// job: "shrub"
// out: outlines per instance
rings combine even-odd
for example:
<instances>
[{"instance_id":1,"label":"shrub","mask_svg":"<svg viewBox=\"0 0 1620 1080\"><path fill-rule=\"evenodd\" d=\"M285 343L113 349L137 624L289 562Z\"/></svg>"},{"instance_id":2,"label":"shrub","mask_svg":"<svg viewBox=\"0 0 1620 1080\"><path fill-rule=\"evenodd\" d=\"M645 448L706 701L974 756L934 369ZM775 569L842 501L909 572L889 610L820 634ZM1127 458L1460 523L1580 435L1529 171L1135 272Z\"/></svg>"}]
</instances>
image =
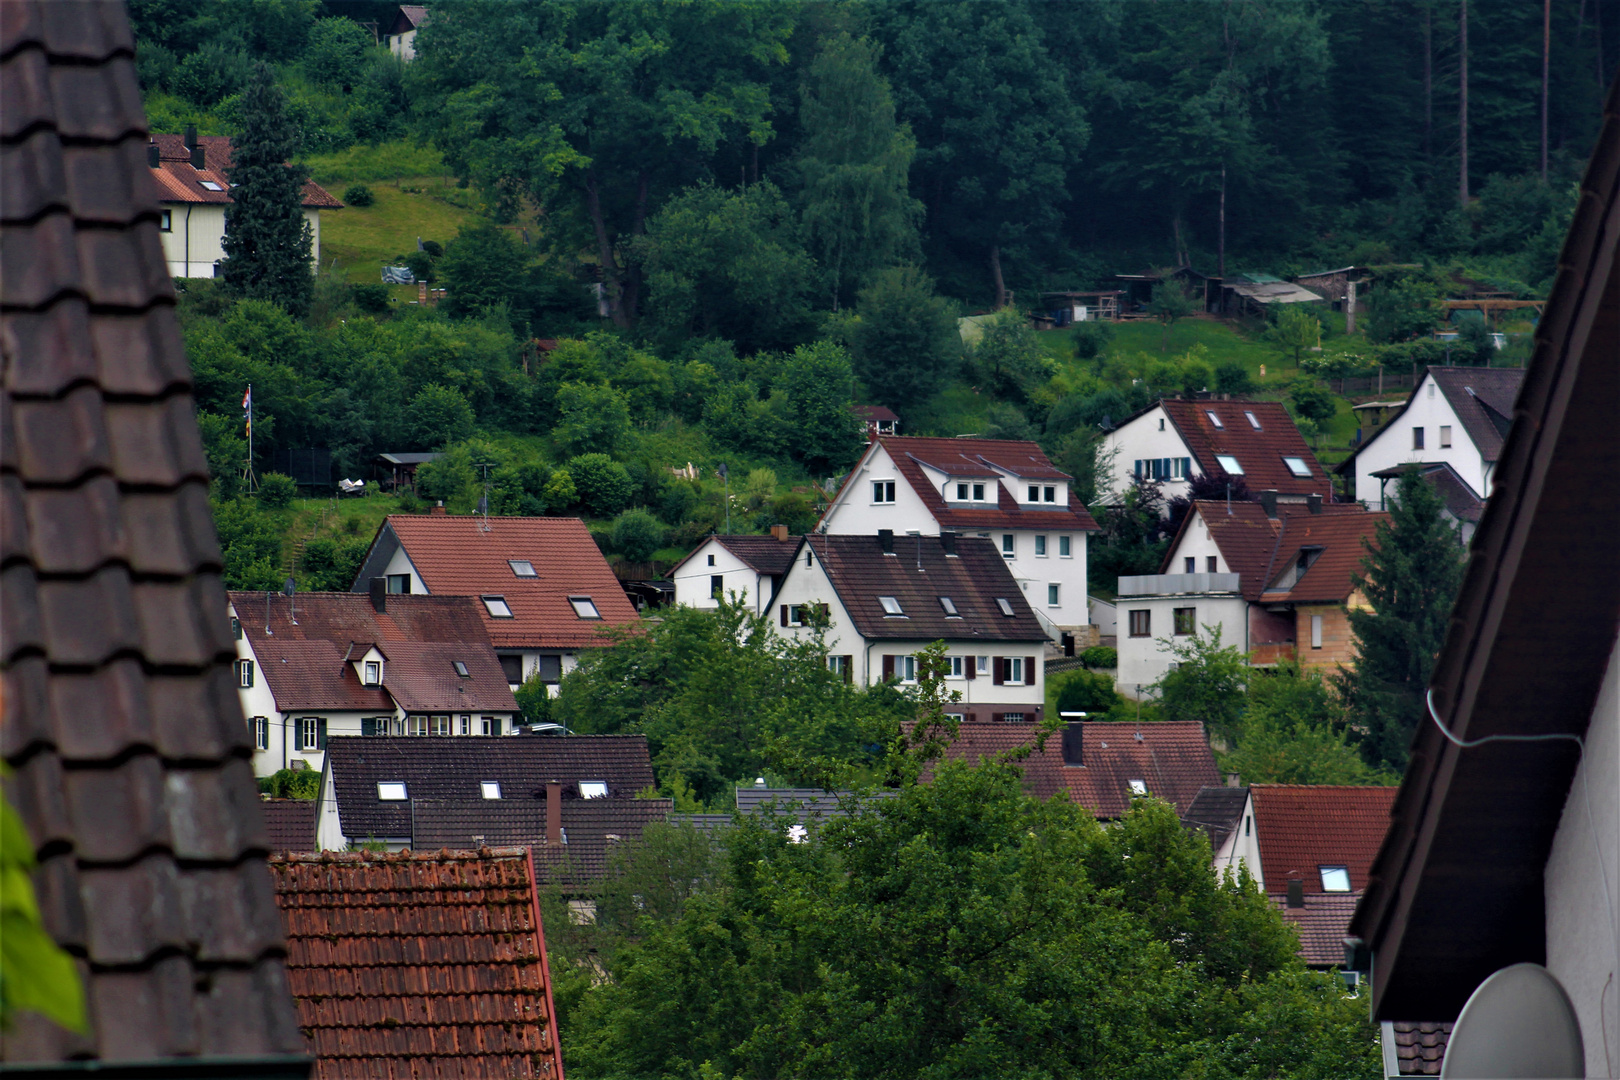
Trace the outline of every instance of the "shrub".
<instances>
[{"instance_id":1,"label":"shrub","mask_svg":"<svg viewBox=\"0 0 1620 1080\"><path fill-rule=\"evenodd\" d=\"M375 201L375 196L369 187L359 184L348 186L343 195L343 202L352 207L367 207L373 205Z\"/></svg>"},{"instance_id":2,"label":"shrub","mask_svg":"<svg viewBox=\"0 0 1620 1080\"><path fill-rule=\"evenodd\" d=\"M351 287L351 294L357 309L370 314L382 314L390 308L390 293L388 287L381 284L358 284Z\"/></svg>"},{"instance_id":3,"label":"shrub","mask_svg":"<svg viewBox=\"0 0 1620 1080\"><path fill-rule=\"evenodd\" d=\"M665 528L661 522L645 509L636 508L622 512L613 522L611 532L611 545L630 562L639 563L646 562L656 550L664 544Z\"/></svg>"},{"instance_id":4,"label":"shrub","mask_svg":"<svg viewBox=\"0 0 1620 1080\"><path fill-rule=\"evenodd\" d=\"M431 257L436 260L442 257L444 253L444 248L439 242L432 240L428 240L422 242L422 249Z\"/></svg>"},{"instance_id":5,"label":"shrub","mask_svg":"<svg viewBox=\"0 0 1620 1080\"><path fill-rule=\"evenodd\" d=\"M1215 370L1215 389L1217 393L1243 395L1251 393L1255 386L1246 368L1240 363L1230 362L1219 365Z\"/></svg>"},{"instance_id":6,"label":"shrub","mask_svg":"<svg viewBox=\"0 0 1620 1080\"><path fill-rule=\"evenodd\" d=\"M286 508L297 495L297 484L290 476L272 472L261 476L257 497L259 505L264 509L272 510Z\"/></svg>"},{"instance_id":7,"label":"shrub","mask_svg":"<svg viewBox=\"0 0 1620 1080\"><path fill-rule=\"evenodd\" d=\"M283 769L258 780L258 786L261 793L271 795L278 798L290 798L312 800L318 796L320 772L310 769L297 770Z\"/></svg>"},{"instance_id":8,"label":"shrub","mask_svg":"<svg viewBox=\"0 0 1620 1080\"><path fill-rule=\"evenodd\" d=\"M1071 333L1071 338L1078 358L1084 360L1094 359L1103 353L1114 336L1115 328L1112 323L1092 320L1074 323Z\"/></svg>"},{"instance_id":9,"label":"shrub","mask_svg":"<svg viewBox=\"0 0 1620 1080\"><path fill-rule=\"evenodd\" d=\"M431 283L436 280L436 269L432 258L424 249L409 253L400 263L410 269L417 281Z\"/></svg>"},{"instance_id":10,"label":"shrub","mask_svg":"<svg viewBox=\"0 0 1620 1080\"><path fill-rule=\"evenodd\" d=\"M1103 646L1092 646L1080 652L1079 658L1085 667L1093 669L1100 668L1111 669L1117 667L1118 663L1117 649L1111 647Z\"/></svg>"},{"instance_id":11,"label":"shrub","mask_svg":"<svg viewBox=\"0 0 1620 1080\"><path fill-rule=\"evenodd\" d=\"M627 469L600 452L576 456L567 463L567 470L577 491L579 500L594 514L601 517L610 517L622 510L630 497L633 486Z\"/></svg>"},{"instance_id":12,"label":"shrub","mask_svg":"<svg viewBox=\"0 0 1620 1080\"><path fill-rule=\"evenodd\" d=\"M463 440L471 434L474 421L473 409L459 390L434 383L426 386L413 398L406 410L406 419L411 441L426 450L439 450L449 443Z\"/></svg>"},{"instance_id":13,"label":"shrub","mask_svg":"<svg viewBox=\"0 0 1620 1080\"><path fill-rule=\"evenodd\" d=\"M1111 678L1105 674L1087 671L1073 673L1064 683L1057 699L1058 712L1084 712L1091 715L1107 713L1117 701L1118 696Z\"/></svg>"}]
</instances>

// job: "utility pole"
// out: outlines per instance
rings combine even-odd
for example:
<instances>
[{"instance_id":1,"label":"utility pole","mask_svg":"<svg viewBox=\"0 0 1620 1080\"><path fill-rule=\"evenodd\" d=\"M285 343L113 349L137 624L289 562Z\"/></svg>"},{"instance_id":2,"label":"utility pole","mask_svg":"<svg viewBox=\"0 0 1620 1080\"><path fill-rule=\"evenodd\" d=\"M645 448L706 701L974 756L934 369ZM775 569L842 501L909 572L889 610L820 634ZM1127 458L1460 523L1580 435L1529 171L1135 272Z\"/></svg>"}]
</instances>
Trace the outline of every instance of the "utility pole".
<instances>
[{"instance_id":1,"label":"utility pole","mask_svg":"<svg viewBox=\"0 0 1620 1080\"><path fill-rule=\"evenodd\" d=\"M1226 274L1225 262L1226 242L1226 217L1227 171L1226 164L1223 158L1221 169L1221 181L1219 197L1218 269L1218 276L1224 281Z\"/></svg>"},{"instance_id":2,"label":"utility pole","mask_svg":"<svg viewBox=\"0 0 1620 1080\"><path fill-rule=\"evenodd\" d=\"M1468 121L1468 0L1461 0L1459 20L1459 150L1460 158L1459 183L1460 206L1465 210L1469 202Z\"/></svg>"}]
</instances>

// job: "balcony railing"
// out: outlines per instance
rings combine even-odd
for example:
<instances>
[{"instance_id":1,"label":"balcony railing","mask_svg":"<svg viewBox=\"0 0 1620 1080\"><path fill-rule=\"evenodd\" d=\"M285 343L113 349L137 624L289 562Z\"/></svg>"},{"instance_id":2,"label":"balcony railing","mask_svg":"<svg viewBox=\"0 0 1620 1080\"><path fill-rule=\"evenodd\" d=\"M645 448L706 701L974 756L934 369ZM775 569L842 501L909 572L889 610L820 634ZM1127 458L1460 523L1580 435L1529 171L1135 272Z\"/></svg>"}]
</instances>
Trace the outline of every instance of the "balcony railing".
<instances>
[{"instance_id":1,"label":"balcony railing","mask_svg":"<svg viewBox=\"0 0 1620 1080\"><path fill-rule=\"evenodd\" d=\"M1118 593L1119 597L1223 593L1239 593L1241 588L1241 575L1233 573L1195 573L1130 576L1121 576L1118 580Z\"/></svg>"}]
</instances>

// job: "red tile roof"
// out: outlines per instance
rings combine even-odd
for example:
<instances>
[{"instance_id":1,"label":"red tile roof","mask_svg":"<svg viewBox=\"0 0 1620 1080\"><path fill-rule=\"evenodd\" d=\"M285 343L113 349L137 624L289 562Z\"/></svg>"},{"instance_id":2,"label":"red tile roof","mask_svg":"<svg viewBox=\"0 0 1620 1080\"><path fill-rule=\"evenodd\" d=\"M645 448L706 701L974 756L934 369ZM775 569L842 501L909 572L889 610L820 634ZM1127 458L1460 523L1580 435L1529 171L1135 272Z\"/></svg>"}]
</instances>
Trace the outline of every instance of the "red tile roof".
<instances>
[{"instance_id":1,"label":"red tile roof","mask_svg":"<svg viewBox=\"0 0 1620 1080\"><path fill-rule=\"evenodd\" d=\"M1081 721L1083 765L1064 765L1061 733L1050 735L1043 750L1022 761L1025 789L1039 799L1061 792L1102 819L1121 817L1130 808L1131 780L1142 780L1150 795L1172 803L1179 815L1189 808L1202 788L1219 785L1219 774L1201 722L1122 723ZM1019 724L963 723L946 756L952 759L982 759L1030 746L1036 737L1035 725Z\"/></svg>"},{"instance_id":2,"label":"red tile roof","mask_svg":"<svg viewBox=\"0 0 1620 1080\"><path fill-rule=\"evenodd\" d=\"M1351 889L1358 894L1366 888L1369 869L1387 830L1397 787L1253 785L1254 819L1262 872L1267 893L1285 893L1289 878L1301 879L1306 896L1323 893L1319 867L1344 865L1349 871Z\"/></svg>"},{"instance_id":3,"label":"red tile roof","mask_svg":"<svg viewBox=\"0 0 1620 1080\"><path fill-rule=\"evenodd\" d=\"M267 800L262 803L271 850L278 851L309 852L315 850L317 801L311 799L280 798Z\"/></svg>"},{"instance_id":4,"label":"red tile roof","mask_svg":"<svg viewBox=\"0 0 1620 1080\"><path fill-rule=\"evenodd\" d=\"M1018 478L1067 480L1071 477L1055 468L1037 443L1026 441L889 436L876 439L872 447L883 446L895 462L896 467L943 529L1011 528L1069 530L1094 530L1098 528L1085 506L1071 490L1067 508L1027 509L1004 493L995 508L964 509L949 505L923 471L924 465L952 475L998 479L1002 469ZM851 472L845 488L861 479L859 468Z\"/></svg>"},{"instance_id":5,"label":"red tile roof","mask_svg":"<svg viewBox=\"0 0 1620 1080\"><path fill-rule=\"evenodd\" d=\"M867 422L895 422L901 418L896 413L887 407L879 405L863 405L854 407L855 414Z\"/></svg>"},{"instance_id":6,"label":"red tile roof","mask_svg":"<svg viewBox=\"0 0 1620 1080\"><path fill-rule=\"evenodd\" d=\"M343 661L347 646L327 641L283 641L270 639L253 643L260 674L271 691L278 709L285 711L300 709L362 711L393 714L394 702L384 688L364 686L355 675L352 665Z\"/></svg>"},{"instance_id":7,"label":"red tile roof","mask_svg":"<svg viewBox=\"0 0 1620 1080\"><path fill-rule=\"evenodd\" d=\"M1449 1022L1426 1022L1394 1021L1392 1027L1399 1075L1440 1076L1447 1044L1454 1025Z\"/></svg>"},{"instance_id":8,"label":"red tile roof","mask_svg":"<svg viewBox=\"0 0 1620 1080\"><path fill-rule=\"evenodd\" d=\"M1377 526L1390 520L1388 513L1329 515L1292 515L1283 518L1270 570L1271 580L1295 563L1305 548L1322 548L1308 569L1289 589L1272 590L1269 582L1260 599L1266 603L1344 603L1354 591L1352 576L1364 573L1363 564L1368 552L1363 542L1374 542Z\"/></svg>"},{"instance_id":9,"label":"red tile roof","mask_svg":"<svg viewBox=\"0 0 1620 1080\"><path fill-rule=\"evenodd\" d=\"M184 143L184 136L176 134L153 134L150 139L159 147L160 167L147 169L153 185L153 198L162 203L228 204L233 201L228 193L232 185L228 177L232 149L230 138L219 136L199 136L197 142L204 150L204 170L192 168L190 153ZM312 180L305 180L302 206L307 209L342 209L345 205ZM215 191L203 186L204 180L218 185L221 190Z\"/></svg>"},{"instance_id":10,"label":"red tile roof","mask_svg":"<svg viewBox=\"0 0 1620 1080\"><path fill-rule=\"evenodd\" d=\"M430 593L470 596L503 595L513 615L509 619L482 615L495 647L582 648L602 646L602 629L636 624L638 615L582 521L574 518L525 517L488 517L466 515L389 515L375 540L357 588L365 589L373 560L392 537L402 546ZM569 596L590 596L602 618L598 620L581 619L569 602ZM536 577L518 578L508 560L530 560L537 573Z\"/></svg>"},{"instance_id":11,"label":"red tile roof","mask_svg":"<svg viewBox=\"0 0 1620 1080\"><path fill-rule=\"evenodd\" d=\"M316 1057L314 1077L401 1076L562 1077L562 1064L543 932L532 868L525 848L486 848L476 851L380 855L370 853L277 855L270 860L276 897L288 935L287 975L309 1051Z\"/></svg>"},{"instance_id":12,"label":"red tile roof","mask_svg":"<svg viewBox=\"0 0 1620 1080\"><path fill-rule=\"evenodd\" d=\"M1272 490L1291 495L1321 494L1325 499L1332 499L1332 484L1283 406L1279 402L1163 399L1160 403L1203 473L1224 473L1215 455L1231 455L1239 461L1247 487L1254 491ZM1300 457L1310 470L1310 478L1296 478L1284 463L1283 457ZM1261 425L1257 430L1245 415L1252 412ZM1223 424L1218 428L1210 419L1212 412Z\"/></svg>"},{"instance_id":13,"label":"red tile roof","mask_svg":"<svg viewBox=\"0 0 1620 1080\"><path fill-rule=\"evenodd\" d=\"M1344 938L1361 892L1335 894L1308 893L1301 908L1288 908L1285 895L1272 893L1269 900L1282 912L1285 921L1294 927L1300 938L1300 953L1307 965L1315 967L1342 967L1345 960Z\"/></svg>"},{"instance_id":14,"label":"red tile roof","mask_svg":"<svg viewBox=\"0 0 1620 1080\"><path fill-rule=\"evenodd\" d=\"M385 597L385 611L378 613L366 593L304 593L290 600L278 593L267 596L260 592L230 592L229 597L237 613L244 634L256 645L266 638L267 626L274 641L317 640L344 642L434 642L491 645L480 602L473 598L453 595L391 594Z\"/></svg>"},{"instance_id":15,"label":"red tile roof","mask_svg":"<svg viewBox=\"0 0 1620 1080\"><path fill-rule=\"evenodd\" d=\"M1342 584L1345 590L1335 598L1340 602L1350 596L1347 567L1358 571L1363 550L1359 546L1359 536L1372 536L1377 521L1388 516L1370 514L1359 504L1323 504L1316 515L1302 504L1280 504L1277 519L1268 518L1262 505L1252 502L1197 501L1187 514L1160 567L1160 574L1176 572L1177 548L1197 517L1204 522L1230 572L1241 575L1241 594L1252 603L1258 600L1268 584L1297 556L1301 545L1325 546L1331 541L1333 558L1325 564L1315 580L1307 582L1312 592L1328 589L1328 601L1335 599L1330 590ZM1303 595L1283 599L1308 602Z\"/></svg>"}]
</instances>

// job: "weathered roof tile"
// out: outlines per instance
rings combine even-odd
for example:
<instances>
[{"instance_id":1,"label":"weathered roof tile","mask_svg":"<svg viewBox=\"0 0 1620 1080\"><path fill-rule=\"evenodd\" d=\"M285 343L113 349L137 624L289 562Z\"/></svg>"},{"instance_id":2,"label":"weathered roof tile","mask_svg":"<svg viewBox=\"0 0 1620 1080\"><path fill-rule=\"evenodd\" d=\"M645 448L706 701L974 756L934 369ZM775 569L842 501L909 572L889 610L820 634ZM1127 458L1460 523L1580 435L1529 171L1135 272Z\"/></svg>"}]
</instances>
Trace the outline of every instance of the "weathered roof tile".
<instances>
[{"instance_id":1,"label":"weathered roof tile","mask_svg":"<svg viewBox=\"0 0 1620 1080\"><path fill-rule=\"evenodd\" d=\"M1307 895L1323 894L1319 868L1324 865L1345 866L1349 872L1351 889L1359 893L1366 888L1370 867L1389 827L1389 813L1398 789L1390 786L1253 785L1255 831L1267 893L1285 893L1289 878L1299 878ZM1347 925L1353 905L1342 912Z\"/></svg>"},{"instance_id":2,"label":"weathered roof tile","mask_svg":"<svg viewBox=\"0 0 1620 1080\"><path fill-rule=\"evenodd\" d=\"M16 426L19 469L35 483L69 483L94 470L105 470L110 464L109 449L104 435L101 397L96 387L83 386L56 400L14 401L11 420Z\"/></svg>"},{"instance_id":3,"label":"weathered roof tile","mask_svg":"<svg viewBox=\"0 0 1620 1080\"><path fill-rule=\"evenodd\" d=\"M0 233L0 301L9 307L30 308L38 307L67 290L82 288L82 273L76 248L72 219L64 213L51 213L31 225L11 225Z\"/></svg>"},{"instance_id":4,"label":"weathered roof tile","mask_svg":"<svg viewBox=\"0 0 1620 1080\"><path fill-rule=\"evenodd\" d=\"M27 516L38 570L48 573L71 574L89 573L124 554L123 536L119 518L120 504L118 488L110 477L102 475L73 488L47 488L32 490L27 501Z\"/></svg>"},{"instance_id":5,"label":"weathered roof tile","mask_svg":"<svg viewBox=\"0 0 1620 1080\"><path fill-rule=\"evenodd\" d=\"M89 320L89 330L99 365L97 373L100 384L108 393L157 397L176 387L190 388L191 374L186 360L178 323L172 307L160 306L138 315L97 314Z\"/></svg>"}]
</instances>

